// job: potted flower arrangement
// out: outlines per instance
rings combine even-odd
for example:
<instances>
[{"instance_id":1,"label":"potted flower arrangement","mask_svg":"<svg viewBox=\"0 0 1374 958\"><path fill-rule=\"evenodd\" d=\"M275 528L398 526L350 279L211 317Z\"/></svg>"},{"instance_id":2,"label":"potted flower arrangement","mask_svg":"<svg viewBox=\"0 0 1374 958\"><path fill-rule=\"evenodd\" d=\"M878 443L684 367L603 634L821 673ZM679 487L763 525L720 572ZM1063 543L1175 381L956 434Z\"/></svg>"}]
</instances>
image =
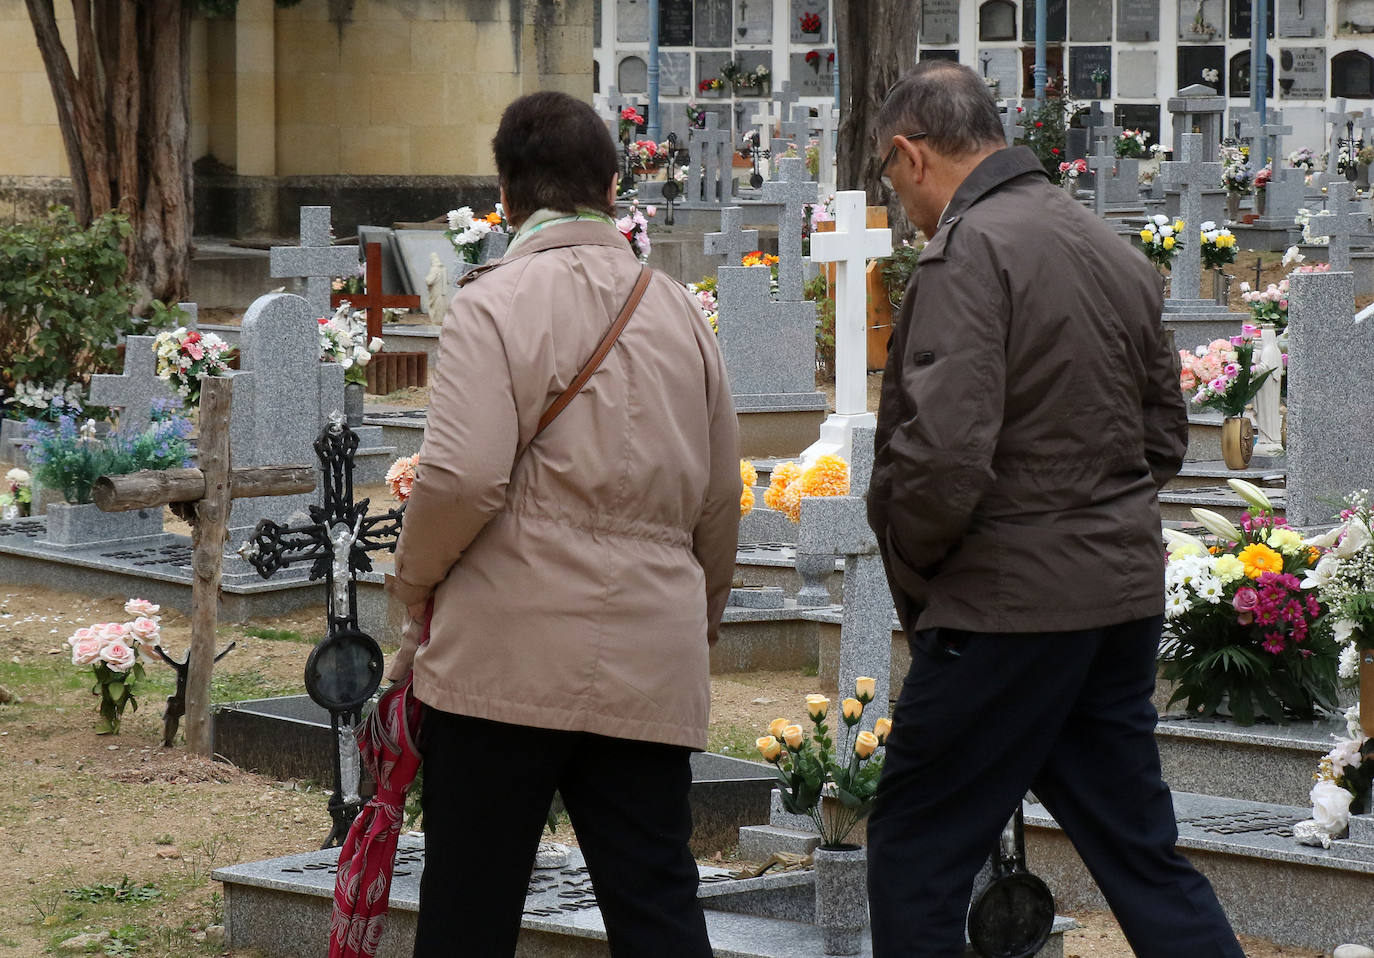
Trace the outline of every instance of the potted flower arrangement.
<instances>
[{"instance_id":1,"label":"potted flower arrangement","mask_svg":"<svg viewBox=\"0 0 1374 958\"><path fill-rule=\"evenodd\" d=\"M1311 149L1305 147L1288 154L1288 162L1293 168L1302 169L1305 173L1310 175L1315 169L1317 161L1317 157Z\"/></svg>"},{"instance_id":2,"label":"potted flower arrangement","mask_svg":"<svg viewBox=\"0 0 1374 958\"><path fill-rule=\"evenodd\" d=\"M705 126L705 119L707 111L694 102L688 102L684 107L689 126L702 130Z\"/></svg>"},{"instance_id":3,"label":"potted flower arrangement","mask_svg":"<svg viewBox=\"0 0 1374 958\"><path fill-rule=\"evenodd\" d=\"M849 463L838 455L822 455L808 465L789 460L778 463L771 472L769 485L764 494L764 503L768 508L781 513L794 523L800 523L803 497L847 496L850 488ZM802 605L814 606L827 605L831 602L827 582L835 570L835 559L833 554L798 551L794 565L802 583L795 600Z\"/></svg>"},{"instance_id":4,"label":"potted flower arrangement","mask_svg":"<svg viewBox=\"0 0 1374 958\"><path fill-rule=\"evenodd\" d=\"M1357 170L1355 183L1358 190L1368 190L1370 185L1369 176L1370 165L1374 163L1374 145L1363 145L1356 154L1356 162Z\"/></svg>"},{"instance_id":5,"label":"potted flower arrangement","mask_svg":"<svg viewBox=\"0 0 1374 958\"><path fill-rule=\"evenodd\" d=\"M1315 783L1310 792L1313 814L1312 820L1295 824L1293 830L1295 839L1300 843L1330 848L1334 839L1346 836L1351 815L1368 813L1371 808L1371 785L1374 781L1374 740L1365 735L1359 716L1359 706L1355 705L1345 710L1346 734L1321 760L1314 775Z\"/></svg>"},{"instance_id":6,"label":"potted flower arrangement","mask_svg":"<svg viewBox=\"0 0 1374 958\"><path fill-rule=\"evenodd\" d=\"M1214 291L1219 298L1217 302L1224 302L1224 294L1223 269L1236 261L1237 254L1235 237L1229 230L1217 227L1213 221L1205 221L1200 225L1201 235L1200 255L1202 268L1213 270L1214 282Z\"/></svg>"},{"instance_id":7,"label":"potted flower arrangement","mask_svg":"<svg viewBox=\"0 0 1374 958\"><path fill-rule=\"evenodd\" d=\"M1075 196L1078 176L1088 171L1086 160L1081 158L1070 162L1061 162L1058 167L1061 183L1071 196Z\"/></svg>"},{"instance_id":8,"label":"potted flower arrangement","mask_svg":"<svg viewBox=\"0 0 1374 958\"><path fill-rule=\"evenodd\" d=\"M502 211L498 209L481 217L475 215L470 207L464 206L447 213L448 227L444 232L462 262L471 263L479 263L483 240L492 232L505 232L505 223Z\"/></svg>"},{"instance_id":9,"label":"potted flower arrangement","mask_svg":"<svg viewBox=\"0 0 1374 958\"><path fill-rule=\"evenodd\" d=\"M1242 282L1240 286L1242 300L1249 308L1255 324L1271 323L1281 331L1287 327L1289 308L1289 280L1285 278L1276 284L1269 283L1264 291L1253 290L1248 282ZM1302 273L1327 272L1331 269L1328 263L1296 266L1294 272ZM1296 247L1290 247L1284 258L1284 264L1298 262L1303 258Z\"/></svg>"},{"instance_id":10,"label":"potted flower arrangement","mask_svg":"<svg viewBox=\"0 0 1374 958\"><path fill-rule=\"evenodd\" d=\"M1221 159L1223 164L1222 185L1227 194L1227 217L1232 221L1239 219L1239 201L1241 196L1249 194L1253 186L1254 177L1245 148L1232 145L1222 145L1221 150Z\"/></svg>"},{"instance_id":11,"label":"potted flower arrangement","mask_svg":"<svg viewBox=\"0 0 1374 958\"><path fill-rule=\"evenodd\" d=\"M618 123L619 137L622 143L629 143L638 127L643 126L646 121L644 115L640 113L632 106L627 106L620 111Z\"/></svg>"},{"instance_id":12,"label":"potted flower arrangement","mask_svg":"<svg viewBox=\"0 0 1374 958\"><path fill-rule=\"evenodd\" d=\"M1115 155L1119 158L1146 158L1148 155L1146 143L1150 136L1149 131L1141 129L1126 129L1114 139L1114 147Z\"/></svg>"},{"instance_id":13,"label":"potted flower arrangement","mask_svg":"<svg viewBox=\"0 0 1374 958\"><path fill-rule=\"evenodd\" d=\"M221 377L229 374L229 360L233 351L227 343L215 334L179 327L174 330L160 332L154 340L153 347L157 355L156 373L193 407L198 405L201 379L209 376Z\"/></svg>"},{"instance_id":14,"label":"potted flower arrangement","mask_svg":"<svg viewBox=\"0 0 1374 958\"><path fill-rule=\"evenodd\" d=\"M91 668L96 679L91 692L100 698L98 734L118 734L125 708L137 709L136 693L138 684L145 680L144 660L155 657L160 633L159 605L134 597L124 605L125 612L135 618L126 622L105 622L77 629L67 640L73 665Z\"/></svg>"},{"instance_id":15,"label":"potted flower arrangement","mask_svg":"<svg viewBox=\"0 0 1374 958\"><path fill-rule=\"evenodd\" d=\"M1255 197L1255 214L1263 217L1267 206L1267 188L1272 179L1273 171L1271 166L1265 165L1254 176Z\"/></svg>"},{"instance_id":16,"label":"potted flower arrangement","mask_svg":"<svg viewBox=\"0 0 1374 958\"><path fill-rule=\"evenodd\" d=\"M616 228L624 235L632 250L641 263L647 263L652 247L648 232L648 220L656 216L657 208L651 204L641 208L636 200L632 200L626 214L616 220Z\"/></svg>"},{"instance_id":17,"label":"potted flower arrangement","mask_svg":"<svg viewBox=\"0 0 1374 958\"><path fill-rule=\"evenodd\" d=\"M1245 412L1247 405L1274 371L1257 363L1254 354L1260 331L1256 326L1244 324L1240 336L1215 340L1205 346L1200 346L1191 354L1186 350L1179 351L1183 367L1180 380L1181 388L1193 392L1192 403L1214 409L1223 413L1222 449L1228 468L1241 469L1248 465L1253 449L1253 427Z\"/></svg>"},{"instance_id":18,"label":"potted flower arrangement","mask_svg":"<svg viewBox=\"0 0 1374 958\"><path fill-rule=\"evenodd\" d=\"M1309 546L1325 550L1303 585L1314 590L1318 599L1329 611L1334 638L1341 646L1338 671L1341 679L1354 680L1358 673L1361 651L1374 647L1374 523L1369 490L1363 489L1346 495L1340 517L1341 523L1327 533L1307 540Z\"/></svg>"},{"instance_id":19,"label":"potted flower arrangement","mask_svg":"<svg viewBox=\"0 0 1374 958\"><path fill-rule=\"evenodd\" d=\"M1157 268L1164 269L1170 268L1173 259L1181 245L1181 236L1186 224L1180 219L1171 221L1165 214L1156 214L1151 217L1149 224L1139 232L1144 253Z\"/></svg>"},{"instance_id":20,"label":"potted flower arrangement","mask_svg":"<svg viewBox=\"0 0 1374 958\"><path fill-rule=\"evenodd\" d=\"M766 65L761 65L752 70L747 70L738 63L731 61L721 68L720 75L726 82L730 83L736 94L749 94L762 93L768 82L770 71Z\"/></svg>"},{"instance_id":21,"label":"potted flower arrangement","mask_svg":"<svg viewBox=\"0 0 1374 958\"><path fill-rule=\"evenodd\" d=\"M1106 69L1100 67L1093 70L1090 77L1095 86L1096 95L1099 99L1107 96L1104 92L1106 85L1109 81L1110 75Z\"/></svg>"},{"instance_id":22,"label":"potted flower arrangement","mask_svg":"<svg viewBox=\"0 0 1374 958\"><path fill-rule=\"evenodd\" d=\"M368 339L365 313L355 309L346 301L339 305L332 317L321 317L318 321L319 361L337 363L344 368L345 394L345 418L351 427L362 425L363 415L363 395L366 383L366 367L372 357L383 349L384 344L380 337Z\"/></svg>"},{"instance_id":23,"label":"potted flower arrangement","mask_svg":"<svg viewBox=\"0 0 1374 958\"><path fill-rule=\"evenodd\" d=\"M7 520L29 516L31 511L32 497L31 475L21 468L12 468L6 472L3 482L3 491L0 495L0 518Z\"/></svg>"},{"instance_id":24,"label":"potted flower arrangement","mask_svg":"<svg viewBox=\"0 0 1374 958\"><path fill-rule=\"evenodd\" d=\"M663 159L671 148L667 142L660 143L647 139L633 141L627 146L635 172L653 173L657 171Z\"/></svg>"},{"instance_id":25,"label":"potted flower arrangement","mask_svg":"<svg viewBox=\"0 0 1374 958\"><path fill-rule=\"evenodd\" d=\"M857 954L866 917L865 858L863 847L845 842L852 831L871 811L884 759L874 756L891 732L891 719L877 718L872 731L858 728L874 695L875 679L860 676L855 683L855 695L841 702L842 740L838 749L826 721L831 700L820 694L807 695L806 708L813 728L809 736L802 726L780 717L769 724L769 733L755 742L763 758L776 767L784 809L793 814L809 816L822 839L813 855L816 871L816 923L822 930L825 955Z\"/></svg>"},{"instance_id":26,"label":"potted flower arrangement","mask_svg":"<svg viewBox=\"0 0 1374 958\"><path fill-rule=\"evenodd\" d=\"M703 94L718 95L723 91L726 82L718 76L701 79L698 85L698 92Z\"/></svg>"},{"instance_id":27,"label":"potted flower arrangement","mask_svg":"<svg viewBox=\"0 0 1374 958\"><path fill-rule=\"evenodd\" d=\"M801 33L811 36L819 35L821 33L822 23L821 17L815 12L809 12L802 14L799 18L799 25Z\"/></svg>"},{"instance_id":28,"label":"potted flower arrangement","mask_svg":"<svg viewBox=\"0 0 1374 958\"><path fill-rule=\"evenodd\" d=\"M1214 512L1194 508L1193 515L1213 537L1213 545L1174 530L1164 530L1171 547L1165 573L1167 638L1162 650L1162 677L1177 684L1169 705L1183 700L1190 715L1213 715L1226 703L1235 722L1250 725L1259 713L1278 723L1291 718L1312 718L1318 708L1335 708L1338 652L1324 606L1317 595L1303 588L1302 578L1315 568L1321 553L1275 515L1267 497L1252 484L1234 479L1228 483L1249 504L1239 528Z\"/></svg>"}]
</instances>

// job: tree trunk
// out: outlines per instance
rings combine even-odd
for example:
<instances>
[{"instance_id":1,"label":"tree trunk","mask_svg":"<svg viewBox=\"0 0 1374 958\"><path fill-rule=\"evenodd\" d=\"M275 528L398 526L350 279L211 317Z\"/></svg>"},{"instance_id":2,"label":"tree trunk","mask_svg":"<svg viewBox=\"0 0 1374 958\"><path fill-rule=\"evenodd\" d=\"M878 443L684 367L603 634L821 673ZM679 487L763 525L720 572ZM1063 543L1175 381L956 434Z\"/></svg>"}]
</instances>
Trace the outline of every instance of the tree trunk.
<instances>
[{"instance_id":1,"label":"tree trunk","mask_svg":"<svg viewBox=\"0 0 1374 958\"><path fill-rule=\"evenodd\" d=\"M113 208L129 216L133 229L126 247L129 277L140 290L139 312L154 298L173 303L186 295L192 228L192 174L189 153L189 51L191 0L72 0L76 46L76 68L59 34L53 0L25 0L54 98L73 185L75 214L83 224Z\"/></svg>"},{"instance_id":2,"label":"tree trunk","mask_svg":"<svg viewBox=\"0 0 1374 958\"><path fill-rule=\"evenodd\" d=\"M879 167L889 147L875 142L877 114L887 91L914 61L917 48L919 16L910 0L837 0L835 7L842 121L839 129L837 159L839 189L863 189L870 205L886 205L894 238L907 237L914 232L895 194L891 194L879 181Z\"/></svg>"}]
</instances>

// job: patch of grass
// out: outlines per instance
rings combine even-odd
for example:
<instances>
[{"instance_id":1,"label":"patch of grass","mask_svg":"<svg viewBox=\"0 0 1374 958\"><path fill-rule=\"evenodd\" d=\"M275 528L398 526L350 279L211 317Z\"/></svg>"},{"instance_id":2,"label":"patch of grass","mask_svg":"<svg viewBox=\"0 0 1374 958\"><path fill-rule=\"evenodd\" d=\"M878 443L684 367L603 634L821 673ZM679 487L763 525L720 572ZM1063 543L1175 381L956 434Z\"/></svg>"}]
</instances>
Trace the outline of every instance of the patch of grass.
<instances>
[{"instance_id":1,"label":"patch of grass","mask_svg":"<svg viewBox=\"0 0 1374 958\"><path fill-rule=\"evenodd\" d=\"M162 897L162 892L153 884L134 884L126 874L118 884L104 883L96 883L65 890L64 894L71 900L95 904L106 902L143 902Z\"/></svg>"},{"instance_id":2,"label":"patch of grass","mask_svg":"<svg viewBox=\"0 0 1374 958\"><path fill-rule=\"evenodd\" d=\"M314 645L317 640L306 636L299 631L291 629L280 629L253 626L242 629L242 633L246 636L272 641L280 641L310 644Z\"/></svg>"},{"instance_id":3,"label":"patch of grass","mask_svg":"<svg viewBox=\"0 0 1374 958\"><path fill-rule=\"evenodd\" d=\"M758 737L767 732L761 732L751 726L733 725L726 727L714 727L708 730L707 751L739 758L752 759L757 758L755 742Z\"/></svg>"},{"instance_id":4,"label":"patch of grass","mask_svg":"<svg viewBox=\"0 0 1374 958\"><path fill-rule=\"evenodd\" d=\"M807 664L801 669L801 674L807 677L816 677L818 674L818 664Z\"/></svg>"},{"instance_id":5,"label":"patch of grass","mask_svg":"<svg viewBox=\"0 0 1374 958\"><path fill-rule=\"evenodd\" d=\"M230 673L218 672L213 676L211 698L213 702L226 702L271 697L287 694L295 694L303 691L303 683L284 684L271 681L258 671Z\"/></svg>"}]
</instances>

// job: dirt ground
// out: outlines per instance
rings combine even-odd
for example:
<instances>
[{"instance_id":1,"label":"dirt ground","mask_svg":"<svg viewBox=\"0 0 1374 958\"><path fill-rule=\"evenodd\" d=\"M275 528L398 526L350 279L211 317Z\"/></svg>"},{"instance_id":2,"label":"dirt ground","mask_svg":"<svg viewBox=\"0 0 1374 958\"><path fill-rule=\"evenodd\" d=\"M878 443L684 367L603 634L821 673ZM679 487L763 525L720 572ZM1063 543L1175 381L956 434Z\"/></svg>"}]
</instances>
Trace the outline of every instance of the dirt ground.
<instances>
[{"instance_id":1,"label":"dirt ground","mask_svg":"<svg viewBox=\"0 0 1374 958\"><path fill-rule=\"evenodd\" d=\"M136 712L127 712L119 736L95 735L96 712L87 671L72 666L63 642L72 629L91 622L124 619L121 601L39 589L24 591L0 589L0 685L20 698L0 708L0 846L9 848L6 893L0 895L0 958L28 958L57 953L59 944L81 934L110 936L92 945L89 954L170 958L196 954L230 954L203 930L222 922L222 891L208 876L215 867L311 849L323 838L327 796L317 782L277 781L160 746L162 703L173 686L170 668L152 666ZM309 609L248 625L222 625L220 644L239 643L215 671L214 696L217 701L301 692L304 661L321 630L322 609ZM815 677L798 673L758 673L714 677L710 749L752 758L753 738L777 715L799 714L804 694L817 689ZM1131 954L1109 914L1075 915L1084 927L1068 936L1065 955L1081 958L1125 958ZM189 640L189 622L171 610L163 615L163 643L177 656ZM1246 953L1254 958L1319 954L1245 940ZM734 862L730 848L711 861ZM556 838L575 840L565 823Z\"/></svg>"}]
</instances>

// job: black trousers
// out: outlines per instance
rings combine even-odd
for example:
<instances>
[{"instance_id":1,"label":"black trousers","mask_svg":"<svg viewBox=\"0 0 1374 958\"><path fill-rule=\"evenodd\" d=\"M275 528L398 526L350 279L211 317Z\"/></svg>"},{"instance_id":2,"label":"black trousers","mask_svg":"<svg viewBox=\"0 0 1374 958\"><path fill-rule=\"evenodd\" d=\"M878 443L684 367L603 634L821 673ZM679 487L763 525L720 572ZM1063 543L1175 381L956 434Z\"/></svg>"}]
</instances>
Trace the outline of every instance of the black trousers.
<instances>
[{"instance_id":1,"label":"black trousers","mask_svg":"<svg viewBox=\"0 0 1374 958\"><path fill-rule=\"evenodd\" d=\"M929 629L911 637L912 664L895 709L886 762L869 828L869 889L875 958L952 958L963 954L966 913L975 874L994 846L999 832L1029 787L1063 827L1105 896L1137 957L1147 958L1244 958L1210 884L1176 850L1177 833L1170 791L1163 781L1153 732L1158 717L1150 702L1162 619L1155 617L1106 628L1069 633L988 634Z\"/></svg>"},{"instance_id":2,"label":"black trousers","mask_svg":"<svg viewBox=\"0 0 1374 958\"><path fill-rule=\"evenodd\" d=\"M688 796L691 780L688 748L499 723L426 708L420 739L424 758L422 803L426 848L415 949L415 958L507 958L515 952L534 857L555 789L562 794L590 874L614 958L708 958L711 954L703 911L697 899L698 871L688 846L692 825Z\"/></svg>"}]
</instances>

